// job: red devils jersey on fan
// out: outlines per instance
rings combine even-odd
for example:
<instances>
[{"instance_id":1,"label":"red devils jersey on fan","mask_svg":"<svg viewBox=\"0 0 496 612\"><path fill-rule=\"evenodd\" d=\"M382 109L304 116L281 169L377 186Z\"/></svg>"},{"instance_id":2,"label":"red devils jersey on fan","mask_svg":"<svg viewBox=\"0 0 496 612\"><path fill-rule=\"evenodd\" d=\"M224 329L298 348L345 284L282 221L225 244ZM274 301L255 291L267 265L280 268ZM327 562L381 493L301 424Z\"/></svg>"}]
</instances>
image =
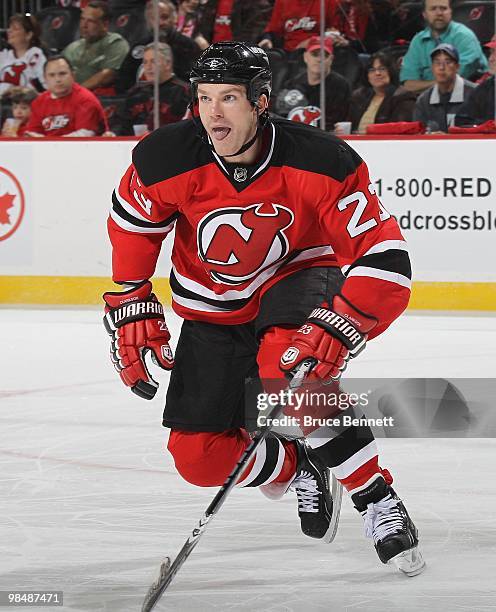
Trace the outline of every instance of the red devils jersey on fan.
<instances>
[{"instance_id":1,"label":"red devils jersey on fan","mask_svg":"<svg viewBox=\"0 0 496 612\"><path fill-rule=\"evenodd\" d=\"M23 55L18 57L15 53L13 49L4 49L0 51L0 97L13 86L20 86L38 89L45 84L43 72L43 68L46 61L46 57L41 49L37 47L30 47Z\"/></svg>"},{"instance_id":2,"label":"red devils jersey on fan","mask_svg":"<svg viewBox=\"0 0 496 612\"><path fill-rule=\"evenodd\" d=\"M270 21L266 28L266 32L282 38L284 42L283 46L286 51L293 51L299 44L312 36L320 34L320 0L276 0ZM326 29L336 26L336 4L335 0L325 0Z\"/></svg>"},{"instance_id":3,"label":"red devils jersey on fan","mask_svg":"<svg viewBox=\"0 0 496 612\"><path fill-rule=\"evenodd\" d=\"M105 117L103 107L94 94L85 88L75 83L70 94L59 98L53 98L51 93L47 91L36 98L31 105L31 116L27 127L27 131L37 132L46 136L63 136L79 130L90 132L86 136L97 135L103 132L105 124Z\"/></svg>"},{"instance_id":4,"label":"red devils jersey on fan","mask_svg":"<svg viewBox=\"0 0 496 612\"><path fill-rule=\"evenodd\" d=\"M255 166L227 164L199 138L194 121L184 121L161 128L142 140L133 150L133 161L114 193L109 223L109 232L113 247L113 278L116 282L135 281L153 276L163 238L175 226L171 278L174 310L183 318L229 324L248 322L256 316L261 294L279 279L295 271L312 266L339 266L346 277L342 292L356 307L380 320L375 336L402 312L408 301L411 275L406 246L396 221L380 204L364 162L344 141L310 126L279 119L266 126L266 151Z\"/></svg>"},{"instance_id":5,"label":"red devils jersey on fan","mask_svg":"<svg viewBox=\"0 0 496 612\"><path fill-rule=\"evenodd\" d=\"M223 41L233 40L233 36L231 28L231 16L234 0L219 0L217 4L214 28L212 40L213 43Z\"/></svg>"}]
</instances>

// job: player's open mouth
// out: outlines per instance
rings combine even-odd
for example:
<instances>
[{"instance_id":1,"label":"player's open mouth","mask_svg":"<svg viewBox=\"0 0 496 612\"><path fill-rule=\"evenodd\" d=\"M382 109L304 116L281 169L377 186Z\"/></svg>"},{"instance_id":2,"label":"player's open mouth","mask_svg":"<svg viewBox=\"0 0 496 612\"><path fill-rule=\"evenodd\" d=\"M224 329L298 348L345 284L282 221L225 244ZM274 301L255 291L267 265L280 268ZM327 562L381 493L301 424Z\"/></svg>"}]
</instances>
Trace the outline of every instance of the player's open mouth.
<instances>
[{"instance_id":1,"label":"player's open mouth","mask_svg":"<svg viewBox=\"0 0 496 612\"><path fill-rule=\"evenodd\" d=\"M215 139L215 140L220 141L227 137L231 130L231 128L225 127L216 127L212 129L212 134Z\"/></svg>"}]
</instances>

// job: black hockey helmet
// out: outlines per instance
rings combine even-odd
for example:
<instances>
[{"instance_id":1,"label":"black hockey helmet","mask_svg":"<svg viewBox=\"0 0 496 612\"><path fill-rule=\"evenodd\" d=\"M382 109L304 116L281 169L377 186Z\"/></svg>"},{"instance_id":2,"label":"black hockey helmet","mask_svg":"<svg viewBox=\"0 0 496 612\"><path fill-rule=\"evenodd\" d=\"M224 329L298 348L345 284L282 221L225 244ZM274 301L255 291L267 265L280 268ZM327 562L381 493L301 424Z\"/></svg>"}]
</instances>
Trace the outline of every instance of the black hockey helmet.
<instances>
[{"instance_id":1,"label":"black hockey helmet","mask_svg":"<svg viewBox=\"0 0 496 612\"><path fill-rule=\"evenodd\" d=\"M260 47L241 42L230 41L212 44L203 52L192 68L190 78L193 104L197 102L197 89L199 83L221 83L240 84L246 86L248 100L255 106L258 102L260 95L265 94L269 99L272 87L272 74L266 52Z\"/></svg>"}]
</instances>

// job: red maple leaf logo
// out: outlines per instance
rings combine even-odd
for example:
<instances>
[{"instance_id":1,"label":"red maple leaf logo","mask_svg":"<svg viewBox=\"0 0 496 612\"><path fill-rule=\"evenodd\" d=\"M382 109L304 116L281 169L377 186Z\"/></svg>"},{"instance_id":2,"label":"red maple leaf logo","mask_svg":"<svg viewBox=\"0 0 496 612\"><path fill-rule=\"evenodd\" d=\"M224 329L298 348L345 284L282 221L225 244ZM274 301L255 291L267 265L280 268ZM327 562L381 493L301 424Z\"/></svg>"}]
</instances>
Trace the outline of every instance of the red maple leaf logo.
<instances>
[{"instance_id":1,"label":"red maple leaf logo","mask_svg":"<svg viewBox=\"0 0 496 612\"><path fill-rule=\"evenodd\" d=\"M0 224L6 225L10 225L11 223L9 216L7 211L14 206L13 201L16 196L8 193L3 194L5 195L0 196Z\"/></svg>"}]
</instances>

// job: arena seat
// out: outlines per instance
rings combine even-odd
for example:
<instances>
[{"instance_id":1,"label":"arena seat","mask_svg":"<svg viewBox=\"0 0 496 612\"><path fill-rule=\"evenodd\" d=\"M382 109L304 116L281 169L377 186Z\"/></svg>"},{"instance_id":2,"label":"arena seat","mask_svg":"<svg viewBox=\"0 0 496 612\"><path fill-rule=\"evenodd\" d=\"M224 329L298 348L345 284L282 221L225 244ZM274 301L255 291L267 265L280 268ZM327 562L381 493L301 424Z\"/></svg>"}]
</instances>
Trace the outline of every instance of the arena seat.
<instances>
[{"instance_id":1,"label":"arena seat","mask_svg":"<svg viewBox=\"0 0 496 612\"><path fill-rule=\"evenodd\" d=\"M332 66L332 70L344 77L348 82L351 88L354 89L357 85L362 74L363 67L358 52L349 47L340 47L336 46L334 49L334 58Z\"/></svg>"},{"instance_id":2,"label":"arena seat","mask_svg":"<svg viewBox=\"0 0 496 612\"><path fill-rule=\"evenodd\" d=\"M144 9L142 6L133 9L116 11L112 15L109 27L109 31L118 33L127 40L131 48L147 36L148 30L144 14Z\"/></svg>"},{"instance_id":3,"label":"arena seat","mask_svg":"<svg viewBox=\"0 0 496 612\"><path fill-rule=\"evenodd\" d=\"M416 33L422 30L425 26L422 14L422 2L418 1L409 1L405 2L401 2L394 11L391 16L391 27L389 39L393 45L397 41L401 40L410 41Z\"/></svg>"},{"instance_id":4,"label":"arena seat","mask_svg":"<svg viewBox=\"0 0 496 612\"><path fill-rule=\"evenodd\" d=\"M53 6L43 9L35 15L38 20L41 28L41 38L45 45L53 52L60 52L69 44L79 38L79 30L80 10L73 7L66 8Z\"/></svg>"},{"instance_id":5,"label":"arena seat","mask_svg":"<svg viewBox=\"0 0 496 612\"><path fill-rule=\"evenodd\" d=\"M288 73L288 66L286 54L282 49L267 49L267 54L272 72L272 89L274 96L280 91Z\"/></svg>"},{"instance_id":6,"label":"arena seat","mask_svg":"<svg viewBox=\"0 0 496 612\"><path fill-rule=\"evenodd\" d=\"M471 29L482 43L489 41L493 35L495 30L495 4L494 0L466 0L453 5L453 20L462 23Z\"/></svg>"},{"instance_id":7,"label":"arena seat","mask_svg":"<svg viewBox=\"0 0 496 612\"><path fill-rule=\"evenodd\" d=\"M121 95L117 96L97 96L102 105L107 121L109 128L117 133L119 132L120 128L119 118L123 108L126 99L126 95Z\"/></svg>"}]
</instances>

